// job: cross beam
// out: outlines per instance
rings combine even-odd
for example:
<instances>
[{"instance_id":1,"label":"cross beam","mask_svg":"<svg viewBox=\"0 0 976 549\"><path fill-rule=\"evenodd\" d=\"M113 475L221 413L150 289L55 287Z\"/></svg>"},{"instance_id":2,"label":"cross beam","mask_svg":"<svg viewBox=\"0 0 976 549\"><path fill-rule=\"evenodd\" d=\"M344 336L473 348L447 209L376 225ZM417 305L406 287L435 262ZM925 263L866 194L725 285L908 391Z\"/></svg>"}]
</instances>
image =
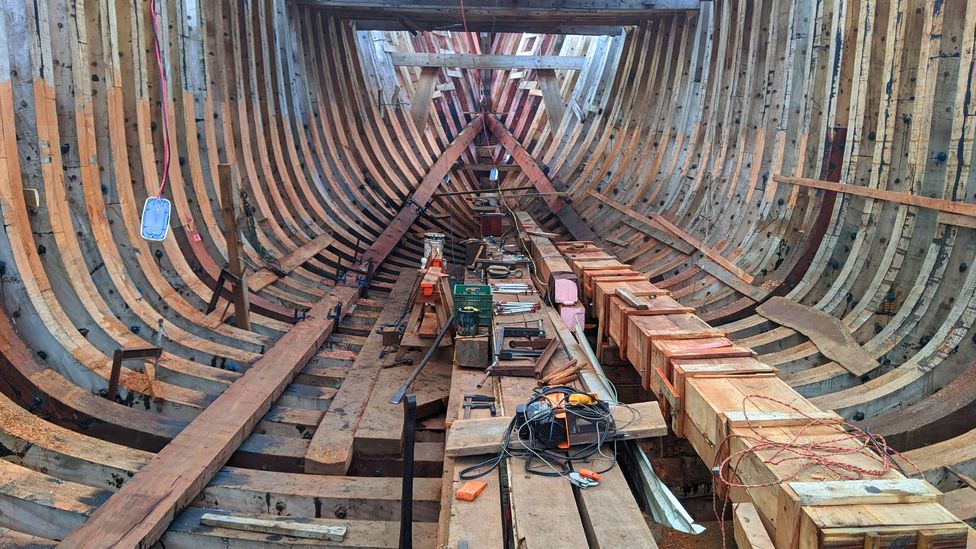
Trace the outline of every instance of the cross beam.
<instances>
[{"instance_id":1,"label":"cross beam","mask_svg":"<svg viewBox=\"0 0 976 549\"><path fill-rule=\"evenodd\" d=\"M485 124L484 117L478 115L461 131L437 160L401 209L368 250L360 257L360 265L366 265L370 260L377 270L390 254L430 202L433 194L453 167L455 163L483 129Z\"/></svg>"},{"instance_id":2,"label":"cross beam","mask_svg":"<svg viewBox=\"0 0 976 549\"><path fill-rule=\"evenodd\" d=\"M549 70L579 70L583 68L586 61L586 56L554 56L522 55L485 55L450 53L391 53L393 65L398 66L440 67L449 68L493 70L526 69Z\"/></svg>"}]
</instances>

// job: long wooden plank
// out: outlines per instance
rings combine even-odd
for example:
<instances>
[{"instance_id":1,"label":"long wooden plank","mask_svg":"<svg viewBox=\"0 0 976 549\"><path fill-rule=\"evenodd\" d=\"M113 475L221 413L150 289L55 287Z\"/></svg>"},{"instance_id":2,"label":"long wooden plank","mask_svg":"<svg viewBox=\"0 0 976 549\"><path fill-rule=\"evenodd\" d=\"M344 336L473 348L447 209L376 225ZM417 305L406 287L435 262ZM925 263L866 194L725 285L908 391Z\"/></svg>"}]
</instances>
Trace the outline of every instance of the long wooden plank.
<instances>
[{"instance_id":1,"label":"long wooden plank","mask_svg":"<svg viewBox=\"0 0 976 549\"><path fill-rule=\"evenodd\" d=\"M421 212L430 201L434 192L440 185L457 160L483 129L485 122L483 116L476 116L457 136L435 162L406 203L361 258L360 264L365 265L371 260L375 269L387 258L419 216Z\"/></svg>"},{"instance_id":2,"label":"long wooden plank","mask_svg":"<svg viewBox=\"0 0 976 549\"><path fill-rule=\"evenodd\" d=\"M930 209L946 213L964 216L972 218L976 216L976 205L956 201L926 197L906 193L852 185L822 180L774 175L773 180L780 183L837 192L919 207Z\"/></svg>"},{"instance_id":3,"label":"long wooden plank","mask_svg":"<svg viewBox=\"0 0 976 549\"><path fill-rule=\"evenodd\" d=\"M465 456L498 453L501 449L501 439L510 426L510 417L497 417L499 418L459 420L454 422L449 431L445 448L446 454L450 456ZM665 436L668 432L667 424L662 415L659 405L655 402L634 403L628 407L617 406L610 410L618 427L618 433L625 440ZM513 448L518 445L513 440Z\"/></svg>"},{"instance_id":4,"label":"long wooden plank","mask_svg":"<svg viewBox=\"0 0 976 549\"><path fill-rule=\"evenodd\" d=\"M601 240L580 217L574 208L559 196L552 182L537 162L528 152L508 128L492 115L485 115L487 125L502 146L509 152L547 204L575 239L593 242L604 248Z\"/></svg>"},{"instance_id":5,"label":"long wooden plank","mask_svg":"<svg viewBox=\"0 0 976 549\"><path fill-rule=\"evenodd\" d=\"M341 475L347 472L352 459L355 434L382 367L380 355L383 349L382 336L373 331L359 352L355 361L333 400L329 409L324 415L309 445L305 460L306 473ZM397 321L417 281L417 272L408 269L401 274L376 323L378 327Z\"/></svg>"},{"instance_id":6,"label":"long wooden plank","mask_svg":"<svg viewBox=\"0 0 976 549\"><path fill-rule=\"evenodd\" d=\"M410 66L471 69L492 70L531 69L566 70L577 70L582 69L586 61L586 56L539 56L517 55L485 55L450 53L401 53L397 52L391 54L392 61L395 66Z\"/></svg>"},{"instance_id":7,"label":"long wooden plank","mask_svg":"<svg viewBox=\"0 0 976 549\"><path fill-rule=\"evenodd\" d=\"M335 328L340 320L327 317L337 303L346 311L357 297L357 290L350 288L335 288L311 309L308 316L280 339L237 381L224 392L84 523L63 541L63 547L146 547L158 540L178 512L189 504L250 433L295 376Z\"/></svg>"}]
</instances>

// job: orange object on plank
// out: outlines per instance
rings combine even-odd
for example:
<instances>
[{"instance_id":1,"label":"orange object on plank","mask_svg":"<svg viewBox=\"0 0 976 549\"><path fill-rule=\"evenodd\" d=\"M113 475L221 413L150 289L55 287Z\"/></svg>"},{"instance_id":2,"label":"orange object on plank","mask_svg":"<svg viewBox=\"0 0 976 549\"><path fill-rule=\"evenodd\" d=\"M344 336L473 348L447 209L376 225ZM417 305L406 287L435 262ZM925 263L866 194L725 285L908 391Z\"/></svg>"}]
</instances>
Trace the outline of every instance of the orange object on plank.
<instances>
[{"instance_id":1,"label":"orange object on plank","mask_svg":"<svg viewBox=\"0 0 976 549\"><path fill-rule=\"evenodd\" d=\"M455 493L456 498L463 501L474 501L484 490L487 486L487 482L475 480L471 480L464 483Z\"/></svg>"},{"instance_id":2,"label":"orange object on plank","mask_svg":"<svg viewBox=\"0 0 976 549\"><path fill-rule=\"evenodd\" d=\"M599 474L591 470L584 468L582 468L577 471L581 477L593 480L599 482L601 478Z\"/></svg>"}]
</instances>

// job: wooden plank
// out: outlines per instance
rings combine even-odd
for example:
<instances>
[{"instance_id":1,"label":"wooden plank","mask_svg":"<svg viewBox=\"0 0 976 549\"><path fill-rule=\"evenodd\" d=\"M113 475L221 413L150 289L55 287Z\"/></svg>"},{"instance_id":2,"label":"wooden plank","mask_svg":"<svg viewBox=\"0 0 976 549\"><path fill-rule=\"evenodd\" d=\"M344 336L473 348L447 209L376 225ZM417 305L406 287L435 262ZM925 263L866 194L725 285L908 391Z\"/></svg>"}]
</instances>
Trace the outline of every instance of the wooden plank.
<instances>
[{"instance_id":1,"label":"wooden plank","mask_svg":"<svg viewBox=\"0 0 976 549\"><path fill-rule=\"evenodd\" d=\"M436 85L440 71L438 67L424 66L421 70L420 78L415 88L414 96L411 101L411 117L418 131L422 133L425 129L431 106Z\"/></svg>"},{"instance_id":2,"label":"wooden plank","mask_svg":"<svg viewBox=\"0 0 976 549\"><path fill-rule=\"evenodd\" d=\"M391 54L393 66L418 66L426 68L448 68L494 70L529 69L574 70L582 69L586 61L586 56L567 56L485 55L450 53L404 53L396 52Z\"/></svg>"},{"instance_id":3,"label":"wooden plank","mask_svg":"<svg viewBox=\"0 0 976 549\"><path fill-rule=\"evenodd\" d=\"M787 483L801 506L860 505L907 503L924 503L928 502L941 503L943 495L936 488L923 479L872 479L810 482L796 481Z\"/></svg>"},{"instance_id":4,"label":"wooden plank","mask_svg":"<svg viewBox=\"0 0 976 549\"><path fill-rule=\"evenodd\" d=\"M815 179L792 177L781 175L774 175L773 180L780 183L843 193L934 210L941 212L972 218L976 217L976 205L962 202L914 195L909 193L883 190Z\"/></svg>"},{"instance_id":5,"label":"wooden plank","mask_svg":"<svg viewBox=\"0 0 976 549\"><path fill-rule=\"evenodd\" d=\"M755 299L765 298L765 293L753 286L754 278L740 269L720 254L674 225L659 215L654 213L645 216L594 191L589 191L588 195L624 214L630 222L634 223L636 227L643 230L663 243L683 253L693 253L694 249L702 253L707 262L734 276L731 281L712 271L710 273L730 285L736 290Z\"/></svg>"},{"instance_id":6,"label":"wooden plank","mask_svg":"<svg viewBox=\"0 0 976 549\"><path fill-rule=\"evenodd\" d=\"M383 351L382 336L373 331L368 337L336 394L329 409L324 415L310 442L305 459L305 473L341 475L346 473L352 460L355 434L383 364L379 354ZM417 282L417 270L406 269L402 272L375 325L382 326L396 321L400 316Z\"/></svg>"},{"instance_id":7,"label":"wooden plank","mask_svg":"<svg viewBox=\"0 0 976 549\"><path fill-rule=\"evenodd\" d=\"M565 108L556 75L555 70L551 69L542 69L537 72L550 128L553 134L557 133L565 113Z\"/></svg>"},{"instance_id":8,"label":"wooden plank","mask_svg":"<svg viewBox=\"0 0 976 549\"><path fill-rule=\"evenodd\" d=\"M201 524L210 526L255 532L286 535L292 537L342 542L348 528L343 525L336 525L334 520L313 519L297 517L284 517L273 515L238 515L211 513L207 512L200 517Z\"/></svg>"},{"instance_id":9,"label":"wooden plank","mask_svg":"<svg viewBox=\"0 0 976 549\"><path fill-rule=\"evenodd\" d=\"M372 261L374 269L378 268L396 247L430 201L433 193L439 187L450 170L461 155L481 132L484 127L484 117L476 116L457 136L439 157L416 188L410 198L411 202L405 204L376 239L368 250L361 255L360 266Z\"/></svg>"},{"instance_id":10,"label":"wooden plank","mask_svg":"<svg viewBox=\"0 0 976 549\"><path fill-rule=\"evenodd\" d=\"M325 249L335 241L334 236L327 234L323 234L307 242L287 255L279 259L278 265L281 272L290 273ZM253 293L263 289L280 279L281 275L267 268L262 268L248 277L248 287Z\"/></svg>"},{"instance_id":11,"label":"wooden plank","mask_svg":"<svg viewBox=\"0 0 976 549\"><path fill-rule=\"evenodd\" d=\"M749 503L738 503L733 506L734 536L738 549L775 549L772 541L761 520L753 504Z\"/></svg>"},{"instance_id":12,"label":"wooden plank","mask_svg":"<svg viewBox=\"0 0 976 549\"><path fill-rule=\"evenodd\" d=\"M782 297L773 297L755 309L759 314L777 323L797 331L809 338L824 356L836 362L849 372L857 376L862 376L878 368L879 364L854 338L852 333L841 320L829 314Z\"/></svg>"},{"instance_id":13,"label":"wooden plank","mask_svg":"<svg viewBox=\"0 0 976 549\"><path fill-rule=\"evenodd\" d=\"M328 315L338 303L345 312L358 295L353 288L335 288L311 309L308 316L280 339L239 379L226 390L142 469L63 542L63 547L120 546L149 546L159 539L178 511L187 506L245 439L302 367L335 328L340 319L329 319Z\"/></svg>"},{"instance_id":14,"label":"wooden plank","mask_svg":"<svg viewBox=\"0 0 976 549\"><path fill-rule=\"evenodd\" d=\"M448 433L445 449L446 454L452 456L466 456L497 453L501 450L501 439L510 426L511 417L498 417L500 418L459 420L453 423ZM611 411L618 426L618 433L626 440L665 436L667 432L667 425L656 402L646 402L623 406L615 406Z\"/></svg>"}]
</instances>

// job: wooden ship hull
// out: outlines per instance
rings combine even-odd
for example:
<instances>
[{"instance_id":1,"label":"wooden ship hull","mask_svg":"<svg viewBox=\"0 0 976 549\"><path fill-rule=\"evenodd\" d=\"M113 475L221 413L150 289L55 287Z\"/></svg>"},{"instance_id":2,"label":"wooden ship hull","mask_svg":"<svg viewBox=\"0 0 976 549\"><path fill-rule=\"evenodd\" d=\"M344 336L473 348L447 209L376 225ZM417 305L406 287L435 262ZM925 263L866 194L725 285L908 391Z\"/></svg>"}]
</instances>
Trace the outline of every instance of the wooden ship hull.
<instances>
[{"instance_id":1,"label":"wooden ship hull","mask_svg":"<svg viewBox=\"0 0 976 549\"><path fill-rule=\"evenodd\" d=\"M813 406L887 440L904 468L915 468L937 489L946 524L976 519L976 194L973 184L976 1L718 0L565 7L471 0L465 22L454 4L414 7L415 2L167 0L5 0L0 11L0 442L0 546L107 546L111 528L93 534L99 509L153 509L133 532L118 534L118 546L235 547L318 545L323 541L202 524L201 515L212 509L244 515L298 516L349 526L341 547L401 547L402 416L385 401L412 370L389 354L380 334L409 308L426 231L450 235L443 257L461 265L464 238L482 233L468 194L500 167L502 189L504 202L564 241L588 241L735 342ZM446 433L479 375L454 375L449 359L415 385L420 416L413 466L412 537L416 547L501 547L512 538L452 501L456 466L472 459L445 455ZM560 538L525 514L537 485L513 478L518 546L629 546L614 534L655 544L623 477L613 477L619 522L567 494L571 521ZM653 386L631 377L633 356L615 331L596 349L633 400L655 399ZM142 203L158 194L172 202L170 234L158 243L140 237ZM122 489L141 477L175 479L152 502L125 498ZM116 351L161 347L159 358L127 360L110 390ZM708 495L710 479L691 481L678 474L664 480ZM570 67L537 69L519 59L577 59ZM247 275L235 284L221 272L238 261ZM509 400L524 386L498 384L496 394ZM477 65L500 56L516 56L515 66ZM250 316L241 324L240 295L248 297ZM545 324L559 331L558 313Z\"/></svg>"}]
</instances>

